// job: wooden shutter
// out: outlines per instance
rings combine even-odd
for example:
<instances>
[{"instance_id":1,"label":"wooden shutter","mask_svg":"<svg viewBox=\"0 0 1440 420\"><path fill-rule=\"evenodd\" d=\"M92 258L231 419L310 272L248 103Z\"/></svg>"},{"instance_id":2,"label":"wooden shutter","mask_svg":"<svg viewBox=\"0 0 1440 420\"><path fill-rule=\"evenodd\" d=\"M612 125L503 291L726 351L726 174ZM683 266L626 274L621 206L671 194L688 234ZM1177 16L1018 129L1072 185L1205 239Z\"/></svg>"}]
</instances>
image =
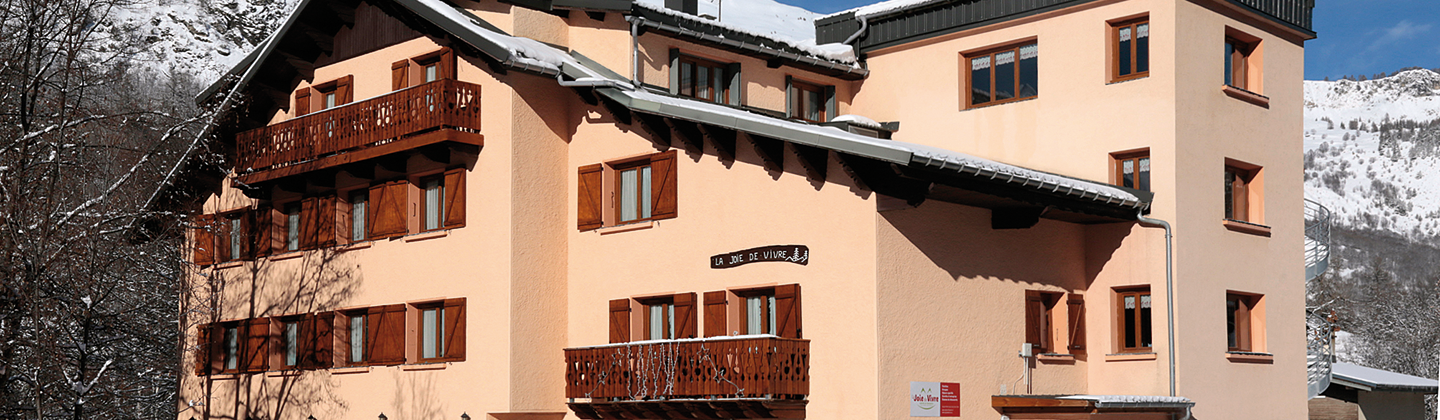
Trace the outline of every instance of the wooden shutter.
<instances>
[{"instance_id":1,"label":"wooden shutter","mask_svg":"<svg viewBox=\"0 0 1440 420\"><path fill-rule=\"evenodd\" d=\"M697 297L696 293L691 292L673 295L672 302L674 309L676 326L675 327L676 336L672 338L680 339L687 338L698 338L698 326Z\"/></svg>"},{"instance_id":2,"label":"wooden shutter","mask_svg":"<svg viewBox=\"0 0 1440 420\"><path fill-rule=\"evenodd\" d=\"M668 50L669 60L669 91L671 95L680 95L681 65L681 55L678 49L672 48Z\"/></svg>"},{"instance_id":3,"label":"wooden shutter","mask_svg":"<svg viewBox=\"0 0 1440 420\"><path fill-rule=\"evenodd\" d=\"M705 324L704 331L705 337L725 336L728 335L727 311L728 307L727 296L728 291L718 291L706 292L704 295L704 314Z\"/></svg>"},{"instance_id":4,"label":"wooden shutter","mask_svg":"<svg viewBox=\"0 0 1440 420\"><path fill-rule=\"evenodd\" d=\"M409 87L408 77L410 61L407 59L403 59L392 63L392 90L399 90Z\"/></svg>"},{"instance_id":5,"label":"wooden shutter","mask_svg":"<svg viewBox=\"0 0 1440 420\"><path fill-rule=\"evenodd\" d=\"M577 228L582 231L600 228L603 224L603 166L598 164L579 167L578 177L577 218Z\"/></svg>"},{"instance_id":6,"label":"wooden shutter","mask_svg":"<svg viewBox=\"0 0 1440 420\"><path fill-rule=\"evenodd\" d=\"M727 89L728 95L726 102L730 105L740 106L742 95L742 78L741 80L742 71L740 63L731 63L726 65L726 75L728 78L728 85Z\"/></svg>"},{"instance_id":7,"label":"wooden shutter","mask_svg":"<svg viewBox=\"0 0 1440 420\"><path fill-rule=\"evenodd\" d=\"M456 298L444 300L444 315L445 325L444 334L445 341L444 345L445 353L444 358L448 361L464 361L466 349L466 298Z\"/></svg>"},{"instance_id":8,"label":"wooden shutter","mask_svg":"<svg viewBox=\"0 0 1440 420\"><path fill-rule=\"evenodd\" d=\"M621 343L630 341L631 334L630 303L630 299L616 299L610 301L609 308L609 329L610 343Z\"/></svg>"},{"instance_id":9,"label":"wooden shutter","mask_svg":"<svg viewBox=\"0 0 1440 420\"><path fill-rule=\"evenodd\" d=\"M381 365L396 365L405 363L406 327L405 313L406 309L406 304L397 304L370 308L367 319L366 344L366 357L370 364Z\"/></svg>"},{"instance_id":10,"label":"wooden shutter","mask_svg":"<svg viewBox=\"0 0 1440 420\"><path fill-rule=\"evenodd\" d=\"M268 239L271 254L278 254L287 251L287 238L288 234L286 224L289 218L283 212L281 208L270 208L270 218Z\"/></svg>"},{"instance_id":11,"label":"wooden shutter","mask_svg":"<svg viewBox=\"0 0 1440 420\"><path fill-rule=\"evenodd\" d=\"M334 328L336 312L324 312L315 315L307 323L312 325L313 334L308 341L312 350L310 364L316 368L327 368L333 366L334 342Z\"/></svg>"},{"instance_id":12,"label":"wooden shutter","mask_svg":"<svg viewBox=\"0 0 1440 420\"><path fill-rule=\"evenodd\" d=\"M215 240L215 256L214 261L217 263L226 262L238 259L238 255L231 255L231 218L227 215L215 215L212 223L213 229L211 230Z\"/></svg>"},{"instance_id":13,"label":"wooden shutter","mask_svg":"<svg viewBox=\"0 0 1440 420\"><path fill-rule=\"evenodd\" d=\"M299 237L299 249L313 249L317 247L318 231L318 210L319 203L317 198L311 197L302 200L301 205Z\"/></svg>"},{"instance_id":14,"label":"wooden shutter","mask_svg":"<svg viewBox=\"0 0 1440 420\"><path fill-rule=\"evenodd\" d=\"M1240 351L1252 351L1251 335L1250 308L1249 299L1243 296L1232 297L1237 300L1237 310L1235 316L1235 329L1237 346Z\"/></svg>"},{"instance_id":15,"label":"wooden shutter","mask_svg":"<svg viewBox=\"0 0 1440 420\"><path fill-rule=\"evenodd\" d=\"M202 324L196 328L196 340L193 352L194 358L194 371L197 376L204 376L209 374L210 358L210 336L211 324Z\"/></svg>"},{"instance_id":16,"label":"wooden shutter","mask_svg":"<svg viewBox=\"0 0 1440 420\"><path fill-rule=\"evenodd\" d=\"M308 87L297 89L294 95L295 101L295 116L297 117L305 115L310 113L311 107L310 99L311 93L311 89Z\"/></svg>"},{"instance_id":17,"label":"wooden shutter","mask_svg":"<svg viewBox=\"0 0 1440 420\"><path fill-rule=\"evenodd\" d=\"M437 75L438 79L456 79L456 59L453 50L449 46L441 49L439 56Z\"/></svg>"},{"instance_id":18,"label":"wooden shutter","mask_svg":"<svg viewBox=\"0 0 1440 420\"><path fill-rule=\"evenodd\" d=\"M777 328L776 335L785 338L802 338L801 295L801 288L799 284L777 285L775 291L775 303Z\"/></svg>"},{"instance_id":19,"label":"wooden shutter","mask_svg":"<svg viewBox=\"0 0 1440 420\"><path fill-rule=\"evenodd\" d=\"M209 368L206 373L213 374L225 371L225 330L224 325L216 323L208 324L208 357L207 357Z\"/></svg>"},{"instance_id":20,"label":"wooden shutter","mask_svg":"<svg viewBox=\"0 0 1440 420\"><path fill-rule=\"evenodd\" d=\"M193 262L198 265L209 265L215 263L216 252L216 242L214 233L211 229L214 224L215 215L211 214L197 216L194 222L193 237Z\"/></svg>"},{"instance_id":21,"label":"wooden shutter","mask_svg":"<svg viewBox=\"0 0 1440 420\"><path fill-rule=\"evenodd\" d=\"M335 93L337 106L350 103L353 99L353 75L348 75L337 80Z\"/></svg>"},{"instance_id":22,"label":"wooden shutter","mask_svg":"<svg viewBox=\"0 0 1440 420\"><path fill-rule=\"evenodd\" d=\"M1025 313L1025 342L1033 344L1037 352L1042 352L1045 350L1044 335L1045 326L1043 321L1044 315L1044 304L1043 297L1039 294L1027 292L1026 296Z\"/></svg>"},{"instance_id":23,"label":"wooden shutter","mask_svg":"<svg viewBox=\"0 0 1440 420\"><path fill-rule=\"evenodd\" d=\"M271 209L267 207L260 207L252 212L252 222L249 228L248 244L251 246L250 251L250 255L257 258L267 256L271 254L271 248L269 244L270 239Z\"/></svg>"},{"instance_id":24,"label":"wooden shutter","mask_svg":"<svg viewBox=\"0 0 1440 420\"><path fill-rule=\"evenodd\" d=\"M445 192L443 210L443 228L456 228L465 226L466 209L465 204L466 197L465 190L466 172L464 168L457 168L445 172L442 185Z\"/></svg>"},{"instance_id":25,"label":"wooden shutter","mask_svg":"<svg viewBox=\"0 0 1440 420\"><path fill-rule=\"evenodd\" d=\"M406 234L408 229L408 199L407 182L402 180L374 186L370 190L370 199L367 210L367 220L372 238L384 238Z\"/></svg>"},{"instance_id":26,"label":"wooden shutter","mask_svg":"<svg viewBox=\"0 0 1440 420\"><path fill-rule=\"evenodd\" d=\"M677 217L677 195L676 188L677 184L676 167L676 150L670 151L658 154L651 159L652 175L652 219L661 219Z\"/></svg>"},{"instance_id":27,"label":"wooden shutter","mask_svg":"<svg viewBox=\"0 0 1440 420\"><path fill-rule=\"evenodd\" d=\"M1068 314L1069 348L1072 354L1085 350L1084 304L1082 295L1071 295L1067 302L1068 308Z\"/></svg>"},{"instance_id":28,"label":"wooden shutter","mask_svg":"<svg viewBox=\"0 0 1440 420\"><path fill-rule=\"evenodd\" d=\"M316 357L317 345L317 328L316 315L312 314L306 314L297 321L298 334L296 338L297 358L296 368L303 369L313 369L317 367L318 358ZM284 334L283 323L280 333Z\"/></svg>"},{"instance_id":29,"label":"wooden shutter","mask_svg":"<svg viewBox=\"0 0 1440 420\"><path fill-rule=\"evenodd\" d=\"M245 211L240 216L240 226L241 230L240 241L240 254L237 259L250 260L255 259L255 212L251 211Z\"/></svg>"},{"instance_id":30,"label":"wooden shutter","mask_svg":"<svg viewBox=\"0 0 1440 420\"><path fill-rule=\"evenodd\" d=\"M316 239L315 244L319 247L328 247L336 245L337 241L337 227L338 221L336 217L337 198L334 194L320 197L316 201L316 207L313 213Z\"/></svg>"},{"instance_id":31,"label":"wooden shutter","mask_svg":"<svg viewBox=\"0 0 1440 420\"><path fill-rule=\"evenodd\" d=\"M1238 169L1234 171L1234 180L1232 185L1233 211L1233 219L1243 221L1250 221L1248 213L1248 190L1247 173Z\"/></svg>"},{"instance_id":32,"label":"wooden shutter","mask_svg":"<svg viewBox=\"0 0 1440 420\"><path fill-rule=\"evenodd\" d=\"M271 338L271 323L269 318L249 319L243 323L243 330L240 334L242 339L241 359L243 363L238 364L242 372L260 372L267 369L269 356L269 342Z\"/></svg>"}]
</instances>

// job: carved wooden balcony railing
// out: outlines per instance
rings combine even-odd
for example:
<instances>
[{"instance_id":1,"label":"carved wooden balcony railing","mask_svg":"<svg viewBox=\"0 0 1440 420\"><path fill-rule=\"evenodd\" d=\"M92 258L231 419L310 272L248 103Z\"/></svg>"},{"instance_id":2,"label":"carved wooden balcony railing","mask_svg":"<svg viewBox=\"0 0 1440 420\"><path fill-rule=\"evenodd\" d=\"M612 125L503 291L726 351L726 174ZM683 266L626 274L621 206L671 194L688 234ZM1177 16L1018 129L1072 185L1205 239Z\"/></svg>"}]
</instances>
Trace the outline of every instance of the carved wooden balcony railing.
<instances>
[{"instance_id":1,"label":"carved wooden balcony railing","mask_svg":"<svg viewBox=\"0 0 1440 420\"><path fill-rule=\"evenodd\" d=\"M569 349L565 350L567 367L566 398L579 398L623 400L727 398L802 399L809 393L809 341L768 336L740 336L703 339L649 341Z\"/></svg>"},{"instance_id":2,"label":"carved wooden balcony railing","mask_svg":"<svg viewBox=\"0 0 1440 420\"><path fill-rule=\"evenodd\" d=\"M265 127L239 133L236 138L238 157L237 171L243 175L252 175L247 182L256 180L254 174L292 168L284 173L291 174L303 169L294 166L306 164L304 170L312 170L329 165L322 161L338 164L354 161L355 157L344 159L330 159L384 146L387 152L403 149L397 141L419 134L447 130L470 134L479 132L481 125L481 87L475 84L445 79L412 87L381 96L317 112ZM476 143L477 134L466 137L466 143Z\"/></svg>"}]
</instances>

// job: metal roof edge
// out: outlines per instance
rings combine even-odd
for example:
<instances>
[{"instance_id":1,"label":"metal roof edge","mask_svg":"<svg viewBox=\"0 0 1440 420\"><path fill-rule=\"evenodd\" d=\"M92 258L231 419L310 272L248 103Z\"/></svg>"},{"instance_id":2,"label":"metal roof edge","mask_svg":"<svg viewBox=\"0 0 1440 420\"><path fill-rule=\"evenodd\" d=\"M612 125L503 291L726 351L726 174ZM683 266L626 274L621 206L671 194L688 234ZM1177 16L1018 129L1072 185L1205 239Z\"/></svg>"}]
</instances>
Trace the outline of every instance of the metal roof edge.
<instances>
[{"instance_id":1,"label":"metal roof edge","mask_svg":"<svg viewBox=\"0 0 1440 420\"><path fill-rule=\"evenodd\" d=\"M869 69L815 56L809 53L787 45L783 42L759 35L740 32L697 19L693 19L668 14L636 6L631 15L642 20L642 25L672 34L710 43L737 50L744 54L760 55L787 60L801 67L815 68L823 72L839 73L834 77L855 81L869 76ZM774 47L743 41L747 39L762 39L778 46ZM681 25L682 21L689 24L706 26L705 30L692 29Z\"/></svg>"}]
</instances>

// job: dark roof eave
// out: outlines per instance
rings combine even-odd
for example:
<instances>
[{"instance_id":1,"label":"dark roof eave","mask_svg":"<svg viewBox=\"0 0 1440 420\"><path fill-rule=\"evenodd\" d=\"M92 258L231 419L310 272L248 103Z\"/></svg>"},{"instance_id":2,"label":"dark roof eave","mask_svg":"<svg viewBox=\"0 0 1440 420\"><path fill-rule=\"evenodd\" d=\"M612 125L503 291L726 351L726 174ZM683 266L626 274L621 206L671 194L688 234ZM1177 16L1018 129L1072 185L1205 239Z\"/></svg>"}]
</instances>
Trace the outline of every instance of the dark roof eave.
<instances>
[{"instance_id":1,"label":"dark roof eave","mask_svg":"<svg viewBox=\"0 0 1440 420\"><path fill-rule=\"evenodd\" d=\"M860 80L869 76L868 69L812 56L804 52L787 47L775 48L762 45L758 42L748 42L743 40L763 39L752 35L738 32L694 19L689 19L653 11L637 5L632 12L632 19L637 18L641 20L641 25L647 28L700 41L704 43L732 50L764 59L779 58L796 67L814 71L846 80ZM700 26L700 29L693 29L686 26ZM778 44L778 41L764 39Z\"/></svg>"}]
</instances>

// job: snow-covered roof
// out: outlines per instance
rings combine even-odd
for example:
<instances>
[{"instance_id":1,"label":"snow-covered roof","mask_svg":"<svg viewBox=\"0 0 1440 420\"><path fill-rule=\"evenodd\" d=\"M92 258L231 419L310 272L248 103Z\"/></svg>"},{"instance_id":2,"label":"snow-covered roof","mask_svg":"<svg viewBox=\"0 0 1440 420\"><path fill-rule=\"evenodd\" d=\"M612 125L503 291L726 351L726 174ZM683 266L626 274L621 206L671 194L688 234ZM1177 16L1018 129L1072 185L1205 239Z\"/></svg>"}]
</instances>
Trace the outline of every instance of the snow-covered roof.
<instances>
[{"instance_id":1,"label":"snow-covered roof","mask_svg":"<svg viewBox=\"0 0 1440 420\"><path fill-rule=\"evenodd\" d=\"M685 13L665 7L660 0L638 0L633 4L642 9L736 33L770 41L772 45L760 45L769 48L791 49L809 56L857 67L858 61L852 46L838 43L817 45L813 23L815 14L803 9L768 0L744 0L726 3L720 17L714 20Z\"/></svg>"},{"instance_id":2,"label":"snow-covered roof","mask_svg":"<svg viewBox=\"0 0 1440 420\"><path fill-rule=\"evenodd\" d=\"M1426 393L1436 393L1440 386L1436 379L1430 379L1378 369L1361 366L1349 363L1338 362L1333 364L1332 382L1366 390L1422 392Z\"/></svg>"},{"instance_id":3,"label":"snow-covered roof","mask_svg":"<svg viewBox=\"0 0 1440 420\"><path fill-rule=\"evenodd\" d=\"M1057 399L1076 400L1085 400L1093 402L1099 408L1140 407L1184 407L1193 406L1194 402L1184 397L1140 395L1069 395L1056 397Z\"/></svg>"},{"instance_id":4,"label":"snow-covered roof","mask_svg":"<svg viewBox=\"0 0 1440 420\"><path fill-rule=\"evenodd\" d=\"M949 0L889 0L845 10L820 17L827 18L854 12L855 17L872 17L885 14L907 10L935 3L945 2Z\"/></svg>"}]
</instances>

